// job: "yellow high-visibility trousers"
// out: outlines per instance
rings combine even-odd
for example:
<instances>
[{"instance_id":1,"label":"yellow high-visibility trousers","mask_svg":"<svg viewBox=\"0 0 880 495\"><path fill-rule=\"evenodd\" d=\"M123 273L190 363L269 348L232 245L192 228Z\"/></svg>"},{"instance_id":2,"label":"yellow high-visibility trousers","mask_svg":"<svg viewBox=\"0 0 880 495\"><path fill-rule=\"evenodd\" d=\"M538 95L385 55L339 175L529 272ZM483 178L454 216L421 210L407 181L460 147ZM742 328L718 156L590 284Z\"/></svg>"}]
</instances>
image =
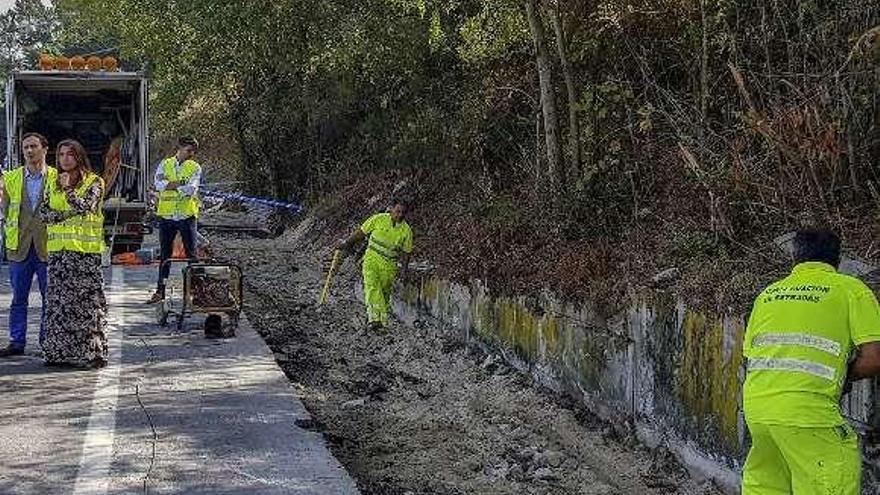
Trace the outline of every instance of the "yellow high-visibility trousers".
<instances>
[{"instance_id":1,"label":"yellow high-visibility trousers","mask_svg":"<svg viewBox=\"0 0 880 495\"><path fill-rule=\"evenodd\" d=\"M364 291L364 299L369 323L380 323L384 326L388 327L391 309L390 304L397 267L396 263L381 258L368 251L364 256L362 268Z\"/></svg>"},{"instance_id":2,"label":"yellow high-visibility trousers","mask_svg":"<svg viewBox=\"0 0 880 495\"><path fill-rule=\"evenodd\" d=\"M816 428L753 424L749 424L752 443L743 472L742 495L859 495L861 482L861 455L857 435L849 425Z\"/></svg>"}]
</instances>

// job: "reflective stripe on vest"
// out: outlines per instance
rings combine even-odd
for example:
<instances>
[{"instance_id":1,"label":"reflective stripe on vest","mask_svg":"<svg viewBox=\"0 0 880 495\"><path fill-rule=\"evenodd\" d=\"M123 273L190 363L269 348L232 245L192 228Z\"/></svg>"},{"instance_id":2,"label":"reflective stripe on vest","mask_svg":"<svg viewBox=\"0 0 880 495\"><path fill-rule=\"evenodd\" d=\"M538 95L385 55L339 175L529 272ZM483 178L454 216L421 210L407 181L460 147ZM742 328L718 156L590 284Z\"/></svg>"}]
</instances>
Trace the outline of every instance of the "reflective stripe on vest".
<instances>
[{"instance_id":1,"label":"reflective stripe on vest","mask_svg":"<svg viewBox=\"0 0 880 495\"><path fill-rule=\"evenodd\" d=\"M391 261L395 261L397 258L397 251L395 248L391 247L384 243L375 239L371 236L368 243L368 249L370 249L381 256Z\"/></svg>"},{"instance_id":2,"label":"reflective stripe on vest","mask_svg":"<svg viewBox=\"0 0 880 495\"><path fill-rule=\"evenodd\" d=\"M833 381L835 377L835 370L829 366L801 359L787 358L753 358L748 360L748 371L768 371L797 372L809 374L818 377Z\"/></svg>"},{"instance_id":3,"label":"reflective stripe on vest","mask_svg":"<svg viewBox=\"0 0 880 495\"><path fill-rule=\"evenodd\" d=\"M832 355L836 357L841 355L841 345L837 341L814 335L799 333L765 333L755 337L752 343L753 347L778 346L801 346L816 349Z\"/></svg>"},{"instance_id":4,"label":"reflective stripe on vest","mask_svg":"<svg viewBox=\"0 0 880 495\"><path fill-rule=\"evenodd\" d=\"M160 192L157 208L157 216L164 218L172 218L176 215L186 218L191 217L198 217L199 209L196 197L185 196L177 190L165 190ZM177 176L175 169L176 160L173 156L164 160L162 163L163 174L166 181L173 181L181 183L185 183L189 181L197 170L198 165L194 160L187 160L182 164L180 176Z\"/></svg>"},{"instance_id":5,"label":"reflective stripe on vest","mask_svg":"<svg viewBox=\"0 0 880 495\"><path fill-rule=\"evenodd\" d=\"M70 241L74 240L76 241L85 243L90 242L98 242L102 240L104 236L88 236L80 234L74 233L55 233L47 235L50 240L63 241Z\"/></svg>"},{"instance_id":6,"label":"reflective stripe on vest","mask_svg":"<svg viewBox=\"0 0 880 495\"><path fill-rule=\"evenodd\" d=\"M103 208L99 205L96 212L77 215L60 222L47 226L47 233L48 237L47 246L49 252L56 252L64 250L92 254L100 254L104 248L103 221ZM49 207L56 211L71 211L72 209L67 200L66 193L62 190L58 189L53 180L49 185ZM74 193L77 197L82 198L95 181L103 180L95 174L88 174L81 182Z\"/></svg>"}]
</instances>

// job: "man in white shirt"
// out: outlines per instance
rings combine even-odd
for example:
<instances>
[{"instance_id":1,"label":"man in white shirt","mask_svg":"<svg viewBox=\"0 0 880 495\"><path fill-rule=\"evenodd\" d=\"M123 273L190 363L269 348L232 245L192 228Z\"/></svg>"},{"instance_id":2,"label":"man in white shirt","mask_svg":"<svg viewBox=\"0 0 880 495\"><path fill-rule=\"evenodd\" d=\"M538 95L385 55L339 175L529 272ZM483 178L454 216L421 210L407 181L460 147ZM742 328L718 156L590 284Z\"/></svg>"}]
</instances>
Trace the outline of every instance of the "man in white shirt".
<instances>
[{"instance_id":1,"label":"man in white shirt","mask_svg":"<svg viewBox=\"0 0 880 495\"><path fill-rule=\"evenodd\" d=\"M148 302L155 303L162 301L165 296L165 282L170 272L170 264L163 261L172 258L174 238L180 233L186 254L189 259L196 259L196 222L199 212L198 192L201 175L201 167L193 158L198 148L198 143L195 138L187 136L180 138L174 155L163 160L158 164L155 175L154 185L159 194L157 206L157 215L159 219L160 257L161 261L156 291Z\"/></svg>"}]
</instances>

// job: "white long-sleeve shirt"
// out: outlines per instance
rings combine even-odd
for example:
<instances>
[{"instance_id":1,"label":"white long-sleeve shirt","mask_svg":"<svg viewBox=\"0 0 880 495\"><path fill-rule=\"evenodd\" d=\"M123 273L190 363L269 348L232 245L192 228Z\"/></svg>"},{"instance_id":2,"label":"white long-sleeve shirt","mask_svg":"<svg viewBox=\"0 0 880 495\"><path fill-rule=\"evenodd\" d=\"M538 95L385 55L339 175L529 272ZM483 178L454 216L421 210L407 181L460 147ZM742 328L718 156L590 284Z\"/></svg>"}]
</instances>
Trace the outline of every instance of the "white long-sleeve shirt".
<instances>
[{"instance_id":1,"label":"white long-sleeve shirt","mask_svg":"<svg viewBox=\"0 0 880 495\"><path fill-rule=\"evenodd\" d=\"M184 196L191 197L197 194L200 185L201 171L201 166L196 163L196 170L190 178L185 184L179 184L176 190ZM157 164L154 180L155 189L160 192L165 191L169 181L164 174L163 160ZM175 158L175 175L179 177L182 167L182 163ZM179 213L175 213L172 220L181 220L184 218Z\"/></svg>"}]
</instances>

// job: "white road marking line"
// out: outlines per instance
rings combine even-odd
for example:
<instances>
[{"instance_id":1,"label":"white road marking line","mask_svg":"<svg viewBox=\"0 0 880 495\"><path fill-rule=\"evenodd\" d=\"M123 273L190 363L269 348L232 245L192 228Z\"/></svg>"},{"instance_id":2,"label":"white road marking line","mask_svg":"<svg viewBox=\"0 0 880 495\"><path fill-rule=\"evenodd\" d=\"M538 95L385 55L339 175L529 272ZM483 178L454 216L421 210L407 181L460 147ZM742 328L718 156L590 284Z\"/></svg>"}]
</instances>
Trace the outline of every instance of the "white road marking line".
<instances>
[{"instance_id":1,"label":"white road marking line","mask_svg":"<svg viewBox=\"0 0 880 495\"><path fill-rule=\"evenodd\" d=\"M109 359L108 366L99 371L88 424L86 431L76 484L73 491L73 495L104 495L108 490L110 465L112 460L113 446L119 390L119 379L121 368L121 344L124 321L124 312L122 308L116 308L116 299L123 297L120 292L114 292L122 289L124 281L124 272L121 266L112 266L108 295L108 337Z\"/></svg>"}]
</instances>

